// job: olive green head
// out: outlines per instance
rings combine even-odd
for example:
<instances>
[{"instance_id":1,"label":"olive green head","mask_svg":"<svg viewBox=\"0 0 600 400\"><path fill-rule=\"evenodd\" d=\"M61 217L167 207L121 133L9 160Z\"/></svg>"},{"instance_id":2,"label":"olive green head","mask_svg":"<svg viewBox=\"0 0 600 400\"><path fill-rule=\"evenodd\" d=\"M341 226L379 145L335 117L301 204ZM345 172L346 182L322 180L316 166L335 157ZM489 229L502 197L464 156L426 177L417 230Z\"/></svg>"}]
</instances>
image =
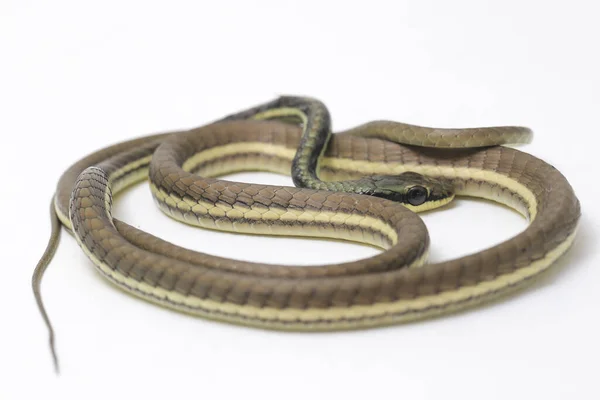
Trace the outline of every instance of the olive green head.
<instances>
[{"instance_id":1,"label":"olive green head","mask_svg":"<svg viewBox=\"0 0 600 400\"><path fill-rule=\"evenodd\" d=\"M424 211L440 207L450 202L454 197L454 193L452 185L445 181L428 177L412 172L406 172L399 175L379 175L362 178L360 181L366 189L363 193L400 202L408 208L417 212Z\"/></svg>"}]
</instances>

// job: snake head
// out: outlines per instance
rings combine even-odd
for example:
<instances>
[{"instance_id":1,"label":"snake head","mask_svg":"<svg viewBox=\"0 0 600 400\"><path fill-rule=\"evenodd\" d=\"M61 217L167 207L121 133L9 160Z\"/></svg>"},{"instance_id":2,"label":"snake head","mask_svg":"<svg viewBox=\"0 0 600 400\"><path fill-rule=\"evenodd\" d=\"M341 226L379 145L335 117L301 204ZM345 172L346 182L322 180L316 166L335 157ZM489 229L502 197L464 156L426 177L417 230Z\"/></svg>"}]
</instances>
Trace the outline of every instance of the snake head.
<instances>
[{"instance_id":1,"label":"snake head","mask_svg":"<svg viewBox=\"0 0 600 400\"><path fill-rule=\"evenodd\" d=\"M417 212L424 211L440 207L450 202L454 197L454 191L452 185L448 182L438 179L424 176L414 172L406 172L399 175L380 175L372 176L361 179L361 181L365 181L367 189L364 193L379 197L400 202L408 208Z\"/></svg>"}]
</instances>

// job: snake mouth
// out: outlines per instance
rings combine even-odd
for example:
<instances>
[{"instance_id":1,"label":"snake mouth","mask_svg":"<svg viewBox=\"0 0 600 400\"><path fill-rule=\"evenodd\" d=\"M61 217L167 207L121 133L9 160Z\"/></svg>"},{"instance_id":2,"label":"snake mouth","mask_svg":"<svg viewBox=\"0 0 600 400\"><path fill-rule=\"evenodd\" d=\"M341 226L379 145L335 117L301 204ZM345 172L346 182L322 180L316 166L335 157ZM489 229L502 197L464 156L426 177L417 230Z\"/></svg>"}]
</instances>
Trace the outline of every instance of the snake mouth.
<instances>
[{"instance_id":1,"label":"snake mouth","mask_svg":"<svg viewBox=\"0 0 600 400\"><path fill-rule=\"evenodd\" d=\"M424 178L422 179L427 179L429 184L429 191L427 199L424 203L417 205L407 203L403 204L412 211L417 212L422 212L431 210L445 206L455 198L455 189L453 184L448 180L430 177Z\"/></svg>"},{"instance_id":2,"label":"snake mouth","mask_svg":"<svg viewBox=\"0 0 600 400\"><path fill-rule=\"evenodd\" d=\"M455 193L451 193L444 196L436 197L430 196L430 199L424 203L420 205L416 206L409 204L402 204L410 210L418 213L427 211L439 208L444 206L450 203L455 197Z\"/></svg>"},{"instance_id":3,"label":"snake mouth","mask_svg":"<svg viewBox=\"0 0 600 400\"><path fill-rule=\"evenodd\" d=\"M417 206L409 204L405 204L409 209L415 212L422 212L431 210L442 207L450 203L455 197L455 189L453 184L445 179L429 178L431 182L432 186L428 195L427 201Z\"/></svg>"}]
</instances>

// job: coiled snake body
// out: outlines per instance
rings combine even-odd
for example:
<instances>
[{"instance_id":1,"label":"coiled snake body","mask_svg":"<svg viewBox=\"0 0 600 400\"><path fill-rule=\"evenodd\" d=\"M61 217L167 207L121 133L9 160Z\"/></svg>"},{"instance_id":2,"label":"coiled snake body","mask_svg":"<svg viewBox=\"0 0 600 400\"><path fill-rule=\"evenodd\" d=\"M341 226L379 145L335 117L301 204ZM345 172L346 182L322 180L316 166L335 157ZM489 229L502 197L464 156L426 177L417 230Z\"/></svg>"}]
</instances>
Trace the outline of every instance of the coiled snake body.
<instances>
[{"instance_id":1,"label":"coiled snake body","mask_svg":"<svg viewBox=\"0 0 600 400\"><path fill-rule=\"evenodd\" d=\"M259 327L295 330L327 330L371 327L437 315L477 304L525 284L549 267L573 242L580 213L579 203L565 177L552 166L528 154L496 144L529 141L529 130L514 127L444 130L387 122L370 123L341 134L329 135L329 114L320 102L308 99L286 97L229 117L217 123L181 133L149 136L108 147L77 162L62 175L53 201L54 237L34 276L34 287L40 306L39 287L40 278L56 246L60 223L72 231L79 244L102 274L119 287L153 302L205 317ZM154 199L165 213L186 223L214 229L251 233L341 238L378 246L386 250L371 259L305 268L244 262L186 250L139 230L111 217L112 196L149 175ZM424 224L407 206L417 211L440 206L451 200L454 194L489 199L514 208L531 220L525 231L485 251L449 261L426 265L429 240ZM293 175L294 183L311 188L281 187L224 181L214 176L245 170L262 170ZM406 145L369 136L405 141Z\"/></svg>"}]
</instances>

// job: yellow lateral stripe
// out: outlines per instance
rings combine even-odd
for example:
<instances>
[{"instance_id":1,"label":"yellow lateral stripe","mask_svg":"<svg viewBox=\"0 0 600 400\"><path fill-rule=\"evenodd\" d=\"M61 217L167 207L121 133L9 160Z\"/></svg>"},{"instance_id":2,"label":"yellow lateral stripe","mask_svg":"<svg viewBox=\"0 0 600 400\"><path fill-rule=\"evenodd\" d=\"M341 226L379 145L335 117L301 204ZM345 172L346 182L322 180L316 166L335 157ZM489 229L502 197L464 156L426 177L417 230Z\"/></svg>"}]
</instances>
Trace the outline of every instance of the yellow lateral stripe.
<instances>
[{"instance_id":1,"label":"yellow lateral stripe","mask_svg":"<svg viewBox=\"0 0 600 400\"><path fill-rule=\"evenodd\" d=\"M455 168L451 167L427 165L415 165L354 160L350 159L323 157L322 162L323 167L341 171L350 171L355 174L357 170L364 175L386 174L395 175L410 171L433 177L456 178L467 180L472 179L501 186L523 198L528 208L529 218L533 220L537 212L537 202L533 193L526 186L507 176L491 171L462 167ZM199 165L223 157L247 153L258 153L273 156L291 161L295 154L295 150L282 146L257 142L246 142L242 143L233 143L201 151L188 159L184 164L184 170L189 171L193 170ZM486 193L460 192L456 194L474 196L500 202L515 209L514 205L495 197L481 197Z\"/></svg>"},{"instance_id":2,"label":"yellow lateral stripe","mask_svg":"<svg viewBox=\"0 0 600 400\"><path fill-rule=\"evenodd\" d=\"M281 215L277 214L278 209L271 209L267 207L235 207L231 210L244 214L242 218L266 222L270 220L277 220L302 223L311 220L336 226L359 227L377 231L389 239L392 245L397 243L397 234L393 227L381 220L370 216L365 216L341 212L310 210L292 210ZM171 207L178 209L178 204L186 202L174 194L169 194L157 188L154 184L150 184L152 193L159 202L163 202ZM196 217L208 216L217 217L225 217L225 211L219 211L216 215L214 210L220 210L214 204L204 201L200 201L196 204L201 208L191 209ZM216 228L211 224L203 224L204 220L198 218L198 222L172 214L166 214L171 217L186 223L204 227ZM301 227L295 228L290 225L288 234L302 234ZM269 234L266 229L260 233ZM336 237L332 234L324 237ZM257 233L248 231L245 233ZM378 245L375 243L369 242L367 243ZM324 230L325 234L330 232Z\"/></svg>"},{"instance_id":3,"label":"yellow lateral stripe","mask_svg":"<svg viewBox=\"0 0 600 400\"><path fill-rule=\"evenodd\" d=\"M324 324L328 328L344 326L353 321L366 326L423 316L423 313L436 313L441 309L450 309L519 284L545 270L571 246L575 236L576 229L570 236L540 259L527 266L484 282L433 295L366 306L336 307L324 309L276 309L267 307L261 308L246 305L242 306L183 295L134 280L111 269L82 247L100 271L114 283L152 301L185 311L210 317L216 314L227 320L267 326L279 324L298 329L315 327L309 324ZM537 210L537 202L534 194L521 183L504 175L490 171L436 166L404 165L397 163L383 163L345 159L323 158L323 165L335 171L361 172L368 174L399 174L406 171L412 171L430 176L475 180L501 186L522 198L531 218L535 217ZM272 155L290 161L296 152L285 147L260 143L235 143L199 152L185 162L184 169L191 170L203 163L223 157L255 153ZM307 211L301 214L287 216L303 222L319 216L330 219L340 218L340 223L352 226L362 226L377 230L391 239L397 234L390 226L375 218L366 223L362 220L357 220L355 215L329 212ZM129 164L110 176L114 183L115 193L147 176L147 168L138 169L149 162L150 157ZM248 213L253 211L261 220L282 217L278 214L268 214L275 210L234 208L230 212ZM178 207L180 202L186 204L179 209L186 211L194 207L183 200L166 194L153 187L153 192ZM216 207L212 204L201 202L197 207L204 213ZM491 194L474 190L459 193L481 197ZM413 266L424 264L425 253ZM59 218L65 223L66 216L59 214ZM507 204L514 207L508 200L501 198ZM137 169L135 173L127 174Z\"/></svg>"},{"instance_id":4,"label":"yellow lateral stripe","mask_svg":"<svg viewBox=\"0 0 600 400\"><path fill-rule=\"evenodd\" d=\"M449 178L459 177L465 179L475 179L473 169L467 168L448 168L432 166L406 165L398 163L383 163L323 157L323 166L337 170L360 171L369 174L398 174L408 171L412 171L430 176L441 176ZM258 142L249 142L247 143L235 143L204 150L190 157L183 165L183 169L187 171L193 170L200 164L224 157L252 153L265 154L292 161L295 151L286 147ZM524 199L531 221L535 217L537 210L537 204L534 194L522 184L504 175L489 171L480 170L477 178L483 181L501 185ZM142 165L150 163L151 155L128 164L111 175L113 195L135 183L147 178L147 169L138 170L133 174L127 175L128 171L136 170ZM490 195L486 196L486 192L459 192L458 194L480 197L502 203L519 211L515 204L512 204L505 199ZM70 218L62 214L56 206L57 213L61 221L67 228L71 227ZM229 172L216 170L212 175ZM280 169L272 171L281 173Z\"/></svg>"},{"instance_id":5,"label":"yellow lateral stripe","mask_svg":"<svg viewBox=\"0 0 600 400\"><path fill-rule=\"evenodd\" d=\"M424 316L423 312L430 310L434 314L441 308L459 306L461 302L467 302L523 282L546 269L571 246L575 236L575 230L567 239L540 259L511 273L499 276L493 280L481 282L476 285L463 287L455 290L408 300L402 300L365 306L335 307L324 309L278 309L266 307L262 308L245 305L238 305L193 297L149 285L132 279L110 269L82 246L87 254L103 274L110 278L113 283L131 290L139 296L166 306L209 317L216 313L233 322L240 319L245 323L254 319L256 325L285 324L292 330L295 325L297 329L307 328L300 325L323 322L329 328L334 328L337 320L342 326L352 321L365 321L365 326L383 323L377 318L392 320L396 322Z\"/></svg>"}]
</instances>

